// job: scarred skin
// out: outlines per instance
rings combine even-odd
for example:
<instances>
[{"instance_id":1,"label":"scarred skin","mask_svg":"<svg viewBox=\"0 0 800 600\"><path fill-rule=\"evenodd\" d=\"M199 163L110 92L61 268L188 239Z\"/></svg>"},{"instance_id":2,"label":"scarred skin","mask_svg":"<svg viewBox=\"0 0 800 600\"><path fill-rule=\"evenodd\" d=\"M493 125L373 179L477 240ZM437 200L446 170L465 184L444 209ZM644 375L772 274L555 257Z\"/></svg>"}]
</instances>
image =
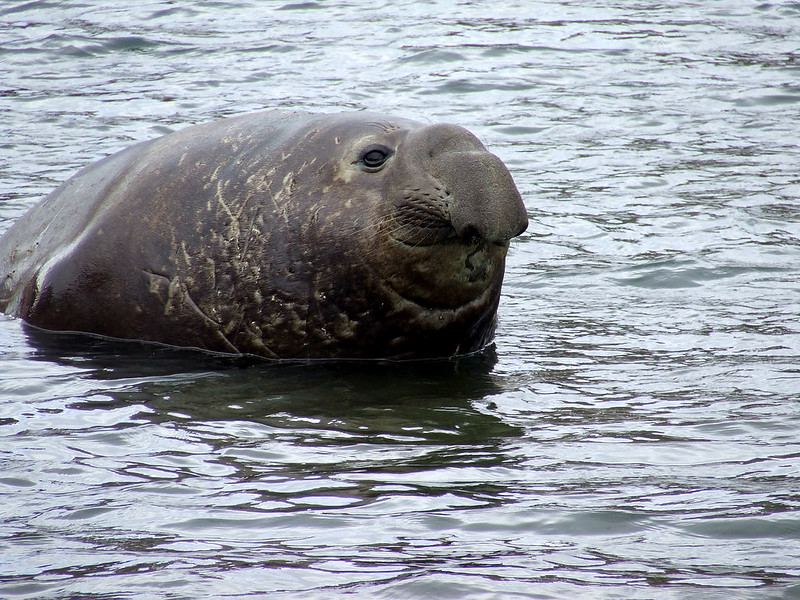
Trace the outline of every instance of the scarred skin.
<instances>
[{"instance_id":1,"label":"scarred skin","mask_svg":"<svg viewBox=\"0 0 800 600\"><path fill-rule=\"evenodd\" d=\"M42 329L80 332L230 353L285 359L334 358L430 358L472 353L492 341L509 240L526 229L528 217L508 169L467 130L453 125L430 125L368 113L316 114L270 110L196 126L123 150L80 171L21 218L0 240L0 309Z\"/></svg>"}]
</instances>

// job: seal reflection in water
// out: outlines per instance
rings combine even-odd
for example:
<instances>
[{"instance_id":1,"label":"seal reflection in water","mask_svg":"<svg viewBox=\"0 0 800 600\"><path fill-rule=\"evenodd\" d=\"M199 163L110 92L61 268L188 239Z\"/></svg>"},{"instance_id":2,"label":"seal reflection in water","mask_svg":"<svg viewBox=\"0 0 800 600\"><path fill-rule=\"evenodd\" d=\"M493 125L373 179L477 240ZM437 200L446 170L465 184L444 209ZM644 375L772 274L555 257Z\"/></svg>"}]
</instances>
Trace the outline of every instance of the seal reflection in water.
<instances>
[{"instance_id":1,"label":"seal reflection in water","mask_svg":"<svg viewBox=\"0 0 800 600\"><path fill-rule=\"evenodd\" d=\"M431 125L369 113L317 114L270 110L195 126L134 146L83 169L22 217L0 240L0 309L37 327L274 358L431 358L473 353L492 341L509 240L524 231L528 223L522 200L506 167L468 131L455 125Z\"/></svg>"}]
</instances>

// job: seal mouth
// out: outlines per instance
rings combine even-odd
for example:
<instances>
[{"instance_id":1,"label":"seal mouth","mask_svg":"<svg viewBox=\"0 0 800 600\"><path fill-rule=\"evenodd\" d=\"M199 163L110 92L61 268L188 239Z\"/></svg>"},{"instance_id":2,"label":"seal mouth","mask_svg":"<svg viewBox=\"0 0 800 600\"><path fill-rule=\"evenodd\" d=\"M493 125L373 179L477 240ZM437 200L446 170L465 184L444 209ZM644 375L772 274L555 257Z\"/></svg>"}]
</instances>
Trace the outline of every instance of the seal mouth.
<instances>
[{"instance_id":1,"label":"seal mouth","mask_svg":"<svg viewBox=\"0 0 800 600\"><path fill-rule=\"evenodd\" d=\"M488 306L490 298L493 294L494 290L494 286L490 285L485 288L480 294L463 303L456 305L441 302L436 302L430 298L426 298L407 292L401 292L389 283L388 287L397 300L402 304L410 305L416 310L420 310L434 315L437 320L442 318L442 315L447 315L455 317L461 312L468 311L480 306Z\"/></svg>"}]
</instances>

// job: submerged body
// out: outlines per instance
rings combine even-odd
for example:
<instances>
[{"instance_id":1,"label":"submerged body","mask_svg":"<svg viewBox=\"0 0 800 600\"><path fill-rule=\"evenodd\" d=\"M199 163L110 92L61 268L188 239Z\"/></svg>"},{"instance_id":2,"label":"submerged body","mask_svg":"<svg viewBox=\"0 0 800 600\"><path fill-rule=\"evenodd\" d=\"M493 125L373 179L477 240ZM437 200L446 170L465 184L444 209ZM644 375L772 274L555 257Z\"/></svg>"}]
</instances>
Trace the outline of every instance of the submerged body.
<instances>
[{"instance_id":1,"label":"submerged body","mask_svg":"<svg viewBox=\"0 0 800 600\"><path fill-rule=\"evenodd\" d=\"M432 358L476 352L492 339L509 240L523 231L528 223L521 199L507 168L465 129L451 125L429 125L367 113L318 114L269 110L192 127L127 149L87 167L30 210L0 238L0 309L42 329L80 332L237 354L253 354L271 358Z\"/></svg>"}]
</instances>

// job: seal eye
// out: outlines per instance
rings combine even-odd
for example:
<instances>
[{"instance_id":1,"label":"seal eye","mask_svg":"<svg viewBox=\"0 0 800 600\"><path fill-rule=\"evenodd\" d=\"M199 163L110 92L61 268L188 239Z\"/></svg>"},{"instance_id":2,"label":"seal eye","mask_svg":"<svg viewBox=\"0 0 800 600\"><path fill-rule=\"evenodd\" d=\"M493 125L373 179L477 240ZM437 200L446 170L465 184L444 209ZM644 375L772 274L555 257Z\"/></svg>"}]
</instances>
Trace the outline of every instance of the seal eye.
<instances>
[{"instance_id":1,"label":"seal eye","mask_svg":"<svg viewBox=\"0 0 800 600\"><path fill-rule=\"evenodd\" d=\"M379 170L393 153L391 149L383 145L377 144L366 147L361 153L358 162L362 164L367 170Z\"/></svg>"}]
</instances>

